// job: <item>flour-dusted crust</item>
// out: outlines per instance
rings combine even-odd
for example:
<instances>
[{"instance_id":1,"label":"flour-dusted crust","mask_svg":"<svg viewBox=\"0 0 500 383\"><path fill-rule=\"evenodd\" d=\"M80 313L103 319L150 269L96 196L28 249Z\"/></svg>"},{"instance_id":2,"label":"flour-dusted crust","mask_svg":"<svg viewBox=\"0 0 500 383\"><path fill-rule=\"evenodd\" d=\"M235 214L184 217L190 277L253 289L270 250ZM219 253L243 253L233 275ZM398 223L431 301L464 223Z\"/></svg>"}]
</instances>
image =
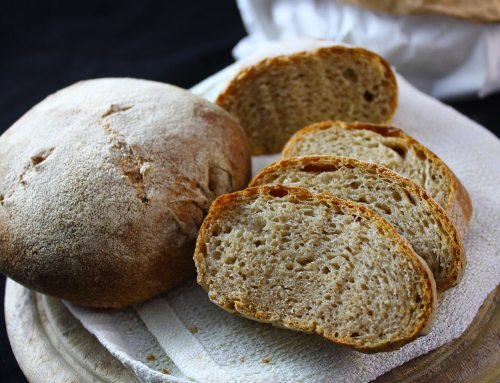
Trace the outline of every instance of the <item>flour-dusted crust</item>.
<instances>
[{"instance_id":1,"label":"flour-dusted crust","mask_svg":"<svg viewBox=\"0 0 500 383\"><path fill-rule=\"evenodd\" d=\"M310 124L331 119L347 121L362 121L376 123L389 123L397 107L398 95L396 79L388 63L378 55L365 49L347 46L331 41L308 38L298 38L275 43L256 53L243 61L218 97L216 103L238 118L246 132L254 155L276 153L282 150L288 139L298 130Z\"/></svg>"},{"instance_id":2,"label":"flour-dusted crust","mask_svg":"<svg viewBox=\"0 0 500 383\"><path fill-rule=\"evenodd\" d=\"M101 309L118 309L146 299L174 287L196 271L192 258L199 228L213 200L220 195L244 188L250 179L250 156L245 134L237 122L222 109L187 91L167 84L135 79L101 79L80 82L51 95L28 112L0 137L0 269L4 274L29 288L86 306Z\"/></svg>"},{"instance_id":3,"label":"flour-dusted crust","mask_svg":"<svg viewBox=\"0 0 500 383\"><path fill-rule=\"evenodd\" d=\"M340 0L340 1L382 12L405 15L406 14L439 14L452 16L470 21L486 23L491 23L500 21L500 0L421 0L417 1L413 0Z\"/></svg>"},{"instance_id":4,"label":"flour-dusted crust","mask_svg":"<svg viewBox=\"0 0 500 383\"><path fill-rule=\"evenodd\" d=\"M317 333L337 343L365 352L394 351L417 337L428 333L434 320L437 299L433 276L425 262L412 250L411 245L400 236L390 224L361 205L324 195L314 195L305 189L277 185L252 188L219 197L213 204L201 228L194 257L198 272L198 282L207 290L212 301L230 312L255 320L294 330ZM340 236L337 241L323 241L319 236ZM307 228L303 220L317 221L313 230ZM388 246L384 252L377 251L381 247ZM336 226L341 222L346 222L345 227ZM348 255L358 249L359 244L361 252ZM390 274L391 282L384 280ZM287 218L288 210L294 214Z\"/></svg>"},{"instance_id":5,"label":"flour-dusted crust","mask_svg":"<svg viewBox=\"0 0 500 383\"><path fill-rule=\"evenodd\" d=\"M283 157L292 157L308 155L335 155L353 157L369 162L374 162L383 165L415 182L425 189L447 212L461 237L465 235L473 210L471 201L467 191L455 175L439 157L401 130L391 126L362 123L351 123L327 121L311 125L297 132L289 141L283 151ZM349 149L342 153L328 150L328 144L325 140L320 151L307 144L312 140L322 136L328 137L339 142L337 134L342 131L348 132L363 131L369 131L375 133L369 137L375 141L381 141L388 140L396 149L401 148L420 158L424 164L420 169L425 172L426 167L430 168L431 176L438 175L442 185L436 187L427 177L425 182L409 173L411 171L418 176L421 172L415 171L403 164L397 164L392 161L386 162L378 162L381 161L390 160L379 155L379 158L368 159L362 156L357 156L353 150ZM346 140L346 145L351 143ZM431 190L430 185L435 189Z\"/></svg>"},{"instance_id":6,"label":"flour-dusted crust","mask_svg":"<svg viewBox=\"0 0 500 383\"><path fill-rule=\"evenodd\" d=\"M412 181L397 174L382 166L346 157L317 156L283 158L260 171L250 183L250 187L279 184L305 188L316 194L324 194L361 204L393 225L400 235L408 240L417 254L427 262L434 276L438 294L456 285L462 279L466 265L466 254L460 237L451 220L442 208L420 187Z\"/></svg>"}]
</instances>

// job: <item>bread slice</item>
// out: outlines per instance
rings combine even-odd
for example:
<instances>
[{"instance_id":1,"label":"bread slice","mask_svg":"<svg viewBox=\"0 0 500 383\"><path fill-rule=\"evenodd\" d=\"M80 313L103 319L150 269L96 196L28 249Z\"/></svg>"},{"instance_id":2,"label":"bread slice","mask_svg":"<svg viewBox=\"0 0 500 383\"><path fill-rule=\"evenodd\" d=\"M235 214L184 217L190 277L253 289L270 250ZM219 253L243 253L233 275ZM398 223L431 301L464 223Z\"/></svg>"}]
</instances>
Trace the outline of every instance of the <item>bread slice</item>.
<instances>
[{"instance_id":1,"label":"bread slice","mask_svg":"<svg viewBox=\"0 0 500 383\"><path fill-rule=\"evenodd\" d=\"M298 130L313 123L330 119L348 121L361 121L377 123L389 123L397 106L397 84L393 73L388 63L376 54L364 49L347 47L331 41L303 38L274 44L243 62L240 70L217 99L216 103L238 118L247 134L253 155L276 153L281 151L289 138Z\"/></svg>"},{"instance_id":2,"label":"bread slice","mask_svg":"<svg viewBox=\"0 0 500 383\"><path fill-rule=\"evenodd\" d=\"M352 347L360 351L373 352L394 350L430 330L436 307L436 293L434 279L427 265L389 223L362 206L329 196L315 195L305 189L280 186L258 187L219 197L214 203L201 228L194 257L198 272L198 281L209 293L210 300L228 311L257 321L271 323L275 326L307 332L315 332L336 343Z\"/></svg>"},{"instance_id":3,"label":"bread slice","mask_svg":"<svg viewBox=\"0 0 500 383\"><path fill-rule=\"evenodd\" d=\"M434 276L438 294L456 285L462 278L466 263L465 251L460 238L450 219L442 208L420 187L413 182L381 166L346 157L316 156L285 158L263 169L251 182L250 187L279 184L305 188L316 194L325 194L361 204L393 225L396 230L411 243L415 252L427 262Z\"/></svg>"},{"instance_id":4,"label":"bread slice","mask_svg":"<svg viewBox=\"0 0 500 383\"><path fill-rule=\"evenodd\" d=\"M292 157L312 155L327 155L351 157L381 165L410 179L423 188L449 215L461 237L465 235L473 210L471 201L467 191L454 174L439 157L398 128L389 126L358 123L333 122L329 121L309 126L296 133L287 144L283 151L283 157Z\"/></svg>"}]
</instances>

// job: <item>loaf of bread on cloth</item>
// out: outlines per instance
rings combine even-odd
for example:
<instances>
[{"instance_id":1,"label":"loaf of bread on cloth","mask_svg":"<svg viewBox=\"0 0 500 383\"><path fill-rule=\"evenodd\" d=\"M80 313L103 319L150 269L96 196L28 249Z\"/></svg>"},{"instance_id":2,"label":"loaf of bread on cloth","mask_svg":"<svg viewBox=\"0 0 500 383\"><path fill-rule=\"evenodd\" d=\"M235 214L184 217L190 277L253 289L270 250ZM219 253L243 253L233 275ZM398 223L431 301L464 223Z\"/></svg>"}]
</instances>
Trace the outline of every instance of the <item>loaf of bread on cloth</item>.
<instances>
[{"instance_id":1,"label":"loaf of bread on cloth","mask_svg":"<svg viewBox=\"0 0 500 383\"><path fill-rule=\"evenodd\" d=\"M408 14L438 14L447 15L476 22L491 23L500 21L500 0L335 0L371 9L376 11L403 15Z\"/></svg>"},{"instance_id":2,"label":"loaf of bread on cloth","mask_svg":"<svg viewBox=\"0 0 500 383\"><path fill-rule=\"evenodd\" d=\"M294 330L317 333L337 343L366 352L391 351L430 331L436 308L436 293L434 279L427 265L389 223L361 205L324 195L315 195L305 189L277 185L252 188L219 197L214 203L200 230L195 256L199 283L207 290L211 301L230 312L255 320Z\"/></svg>"},{"instance_id":3,"label":"loaf of bread on cloth","mask_svg":"<svg viewBox=\"0 0 500 383\"><path fill-rule=\"evenodd\" d=\"M0 271L28 288L93 308L110 310L124 307L146 299L176 286L195 272L193 256L198 230L214 199L220 195L244 188L250 179L250 154L244 131L230 115L219 107L187 91L167 84L135 79L100 79L79 82L48 97L29 111L0 137Z\"/></svg>"},{"instance_id":4,"label":"loaf of bread on cloth","mask_svg":"<svg viewBox=\"0 0 500 383\"><path fill-rule=\"evenodd\" d=\"M361 48L347 47L331 41L308 38L298 38L274 43L244 60L234 76L217 98L216 103L238 118L247 134L253 155L276 153L280 152L288 140L297 130L314 123L328 120L357 121L377 123L389 123L396 109L398 95L395 77L388 63L376 54Z\"/></svg>"},{"instance_id":5,"label":"loaf of bread on cloth","mask_svg":"<svg viewBox=\"0 0 500 383\"><path fill-rule=\"evenodd\" d=\"M389 222L400 234L409 241L416 253L426 261L433 273L436 283L437 292L440 293L456 285L462 278L466 264L466 254L460 237L451 220L442 208L420 187L410 180L399 175L382 166L346 157L318 156L285 158L262 169L249 186L277 185L277 184L305 188L316 194L324 194L361 204Z\"/></svg>"},{"instance_id":6,"label":"loaf of bread on cloth","mask_svg":"<svg viewBox=\"0 0 500 383\"><path fill-rule=\"evenodd\" d=\"M398 128L389 126L358 123L353 124L349 123L328 121L311 125L297 132L290 140L283 151L283 157L294 157L312 155L325 155L350 157L384 166L410 179L425 190L447 212L461 236L465 235L473 210L471 201L467 191L458 179L443 161L435 154Z\"/></svg>"}]
</instances>

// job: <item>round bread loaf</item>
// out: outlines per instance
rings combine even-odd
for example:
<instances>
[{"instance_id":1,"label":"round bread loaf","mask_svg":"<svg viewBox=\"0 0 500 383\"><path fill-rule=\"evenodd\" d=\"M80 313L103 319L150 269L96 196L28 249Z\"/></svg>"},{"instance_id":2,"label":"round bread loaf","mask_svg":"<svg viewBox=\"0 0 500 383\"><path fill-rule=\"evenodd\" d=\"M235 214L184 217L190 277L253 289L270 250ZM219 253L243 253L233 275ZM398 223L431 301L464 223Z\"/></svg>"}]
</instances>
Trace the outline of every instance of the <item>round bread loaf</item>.
<instances>
[{"instance_id":1,"label":"round bread loaf","mask_svg":"<svg viewBox=\"0 0 500 383\"><path fill-rule=\"evenodd\" d=\"M187 91L167 84L135 79L99 79L80 82L48 97L29 111L0 137L0 271L28 288L97 309L118 309L149 298L176 286L195 272L193 255L199 228L214 199L223 194L242 189L249 183L251 173L250 152L244 131L232 117L219 107Z\"/></svg>"}]
</instances>

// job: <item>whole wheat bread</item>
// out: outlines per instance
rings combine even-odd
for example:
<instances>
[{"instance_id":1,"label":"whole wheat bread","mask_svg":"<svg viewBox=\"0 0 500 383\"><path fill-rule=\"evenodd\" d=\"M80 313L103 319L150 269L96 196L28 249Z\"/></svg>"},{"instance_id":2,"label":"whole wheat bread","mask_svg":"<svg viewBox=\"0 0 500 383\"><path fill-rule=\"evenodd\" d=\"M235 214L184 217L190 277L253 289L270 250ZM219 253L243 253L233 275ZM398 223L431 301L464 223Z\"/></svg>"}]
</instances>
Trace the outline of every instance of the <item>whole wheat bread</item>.
<instances>
[{"instance_id":1,"label":"whole wheat bread","mask_svg":"<svg viewBox=\"0 0 500 383\"><path fill-rule=\"evenodd\" d=\"M317 333L335 342L366 352L388 351L396 349L420 335L426 334L432 325L436 306L436 295L434 279L427 265L389 223L362 206L329 196L315 195L303 188L279 186L253 188L219 197L214 203L200 230L194 259L198 270L198 281L208 292L211 300L224 309L251 319L294 330Z\"/></svg>"},{"instance_id":2,"label":"whole wheat bread","mask_svg":"<svg viewBox=\"0 0 500 383\"><path fill-rule=\"evenodd\" d=\"M447 214L424 190L413 182L381 166L346 157L316 156L285 158L263 169L250 183L250 187L279 184L305 188L316 194L324 194L359 203L386 220L404 237L412 244L414 251L427 262L434 276L438 293L445 291L459 282L465 270L466 258L461 239Z\"/></svg>"},{"instance_id":3,"label":"whole wheat bread","mask_svg":"<svg viewBox=\"0 0 500 383\"><path fill-rule=\"evenodd\" d=\"M395 77L388 63L376 54L361 48L347 47L331 41L308 38L300 38L273 44L245 60L230 82L215 102L238 118L247 134L253 155L276 153L281 151L289 138L298 130L313 123L330 119L348 121L361 121L377 123L390 123L397 105L397 86Z\"/></svg>"},{"instance_id":4,"label":"whole wheat bread","mask_svg":"<svg viewBox=\"0 0 500 383\"><path fill-rule=\"evenodd\" d=\"M287 144L283 151L283 157L294 157L312 155L326 155L350 157L384 166L410 179L425 190L447 212L461 236L465 235L473 210L471 201L467 191L454 174L441 159L414 139L399 129L391 126L357 123L333 122L329 121L312 125L301 130L294 135Z\"/></svg>"},{"instance_id":5,"label":"whole wheat bread","mask_svg":"<svg viewBox=\"0 0 500 383\"><path fill-rule=\"evenodd\" d=\"M134 79L100 79L80 82L51 95L28 112L0 137L0 271L28 288L90 307L109 310L121 308L149 298L176 286L195 273L193 255L199 228L213 200L220 195L244 188L250 179L250 153L244 132L237 122L224 110L185 90L163 83Z\"/></svg>"}]
</instances>

